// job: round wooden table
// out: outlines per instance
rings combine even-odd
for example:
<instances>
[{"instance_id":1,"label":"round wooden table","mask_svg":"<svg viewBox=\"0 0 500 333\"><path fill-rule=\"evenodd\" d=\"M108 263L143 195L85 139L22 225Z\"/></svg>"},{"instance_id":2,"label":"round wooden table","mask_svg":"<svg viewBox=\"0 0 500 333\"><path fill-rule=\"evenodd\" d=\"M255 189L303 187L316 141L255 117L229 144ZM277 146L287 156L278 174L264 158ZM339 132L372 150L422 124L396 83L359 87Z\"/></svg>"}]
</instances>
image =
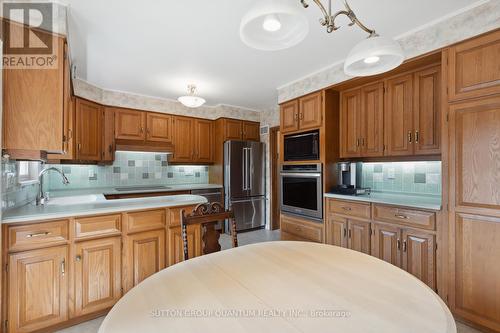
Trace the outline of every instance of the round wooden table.
<instances>
[{"instance_id":1,"label":"round wooden table","mask_svg":"<svg viewBox=\"0 0 500 333\"><path fill-rule=\"evenodd\" d=\"M298 242L272 242L246 246L192 259L168 268L152 276L128 292L107 315L100 329L99 333L143 333L260 332L306 332L411 333L456 333L456 326L450 311L437 295L418 279L398 268L373 257L349 250L328 245Z\"/></svg>"}]
</instances>

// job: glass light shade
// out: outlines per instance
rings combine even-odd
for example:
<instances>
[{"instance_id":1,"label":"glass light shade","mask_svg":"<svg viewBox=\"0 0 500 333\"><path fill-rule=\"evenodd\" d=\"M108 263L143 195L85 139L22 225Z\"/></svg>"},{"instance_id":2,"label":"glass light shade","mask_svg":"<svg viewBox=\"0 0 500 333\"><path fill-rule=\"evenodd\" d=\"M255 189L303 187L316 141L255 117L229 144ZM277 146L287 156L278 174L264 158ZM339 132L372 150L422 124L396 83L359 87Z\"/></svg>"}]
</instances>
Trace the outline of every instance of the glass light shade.
<instances>
[{"instance_id":1,"label":"glass light shade","mask_svg":"<svg viewBox=\"0 0 500 333\"><path fill-rule=\"evenodd\" d=\"M345 74L355 77L358 76L368 76L380 74L391 70L401 65L405 58L403 51L399 43L392 39L378 36L372 36L358 43L350 52L344 65L344 70Z\"/></svg>"},{"instance_id":2,"label":"glass light shade","mask_svg":"<svg viewBox=\"0 0 500 333\"><path fill-rule=\"evenodd\" d=\"M200 107L206 103L205 99L195 96L183 96L178 98L178 101L188 108L196 108Z\"/></svg>"},{"instance_id":3,"label":"glass light shade","mask_svg":"<svg viewBox=\"0 0 500 333\"><path fill-rule=\"evenodd\" d=\"M240 28L240 39L248 46L259 50L274 51L289 48L301 42L307 35L309 31L309 23L303 12L303 9L299 1L281 0L260 0L245 14L241 21ZM274 31L265 28L265 27L278 22L282 25ZM277 22L269 21L273 17L277 19Z\"/></svg>"}]
</instances>

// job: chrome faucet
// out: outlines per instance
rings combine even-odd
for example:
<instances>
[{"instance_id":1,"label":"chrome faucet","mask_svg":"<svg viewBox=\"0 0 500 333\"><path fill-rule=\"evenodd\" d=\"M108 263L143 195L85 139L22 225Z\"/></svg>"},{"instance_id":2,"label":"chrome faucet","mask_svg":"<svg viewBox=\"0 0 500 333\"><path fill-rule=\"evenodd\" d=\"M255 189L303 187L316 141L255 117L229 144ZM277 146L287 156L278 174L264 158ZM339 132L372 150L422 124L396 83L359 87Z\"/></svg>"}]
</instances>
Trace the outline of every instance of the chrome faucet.
<instances>
[{"instance_id":1,"label":"chrome faucet","mask_svg":"<svg viewBox=\"0 0 500 333\"><path fill-rule=\"evenodd\" d=\"M36 199L36 204L37 206L47 204L45 203L49 200L48 193L44 192L43 189L43 178L44 174L50 171L55 171L61 175L63 180L62 182L66 185L70 183L64 172L59 169L54 167L50 167L45 169L40 172L38 177L39 179L39 192Z\"/></svg>"}]
</instances>

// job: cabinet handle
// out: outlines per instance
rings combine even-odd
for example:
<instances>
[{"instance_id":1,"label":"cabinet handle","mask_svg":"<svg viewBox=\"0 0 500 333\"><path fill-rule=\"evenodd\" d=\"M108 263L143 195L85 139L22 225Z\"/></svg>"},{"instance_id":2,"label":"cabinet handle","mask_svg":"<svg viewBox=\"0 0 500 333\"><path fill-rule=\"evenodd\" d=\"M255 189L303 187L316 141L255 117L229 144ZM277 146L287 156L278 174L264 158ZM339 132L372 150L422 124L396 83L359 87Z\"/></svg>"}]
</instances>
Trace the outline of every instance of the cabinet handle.
<instances>
[{"instance_id":1,"label":"cabinet handle","mask_svg":"<svg viewBox=\"0 0 500 333\"><path fill-rule=\"evenodd\" d=\"M350 207L343 207L341 208L347 211L352 211L352 208Z\"/></svg>"},{"instance_id":2,"label":"cabinet handle","mask_svg":"<svg viewBox=\"0 0 500 333\"><path fill-rule=\"evenodd\" d=\"M294 113L294 120L298 120L299 118L299 116L297 112L295 115Z\"/></svg>"},{"instance_id":3,"label":"cabinet handle","mask_svg":"<svg viewBox=\"0 0 500 333\"><path fill-rule=\"evenodd\" d=\"M77 262L80 262L82 258L81 255L77 255L75 259L76 259Z\"/></svg>"},{"instance_id":4,"label":"cabinet handle","mask_svg":"<svg viewBox=\"0 0 500 333\"><path fill-rule=\"evenodd\" d=\"M405 239L403 242L403 252L407 252L407 243Z\"/></svg>"},{"instance_id":5,"label":"cabinet handle","mask_svg":"<svg viewBox=\"0 0 500 333\"><path fill-rule=\"evenodd\" d=\"M409 217L405 215L399 214L395 214L395 218L396 217L400 219L409 219Z\"/></svg>"},{"instance_id":6,"label":"cabinet handle","mask_svg":"<svg viewBox=\"0 0 500 333\"><path fill-rule=\"evenodd\" d=\"M302 120L304 119L304 117L303 113L300 113L299 115L299 119Z\"/></svg>"},{"instance_id":7,"label":"cabinet handle","mask_svg":"<svg viewBox=\"0 0 500 333\"><path fill-rule=\"evenodd\" d=\"M78 145L78 151L81 151L81 148L82 146L80 142Z\"/></svg>"},{"instance_id":8,"label":"cabinet handle","mask_svg":"<svg viewBox=\"0 0 500 333\"><path fill-rule=\"evenodd\" d=\"M348 231L348 238L352 238L352 233L350 228Z\"/></svg>"},{"instance_id":9,"label":"cabinet handle","mask_svg":"<svg viewBox=\"0 0 500 333\"><path fill-rule=\"evenodd\" d=\"M29 234L25 237L28 238L33 238L47 236L51 234L51 232L47 232L49 231L45 232L41 232L32 234Z\"/></svg>"},{"instance_id":10,"label":"cabinet handle","mask_svg":"<svg viewBox=\"0 0 500 333\"><path fill-rule=\"evenodd\" d=\"M400 239L397 239L397 249L400 250L401 248L401 243Z\"/></svg>"},{"instance_id":11,"label":"cabinet handle","mask_svg":"<svg viewBox=\"0 0 500 333\"><path fill-rule=\"evenodd\" d=\"M64 277L65 273L65 259L63 259L63 261L61 263L61 273Z\"/></svg>"},{"instance_id":12,"label":"cabinet handle","mask_svg":"<svg viewBox=\"0 0 500 333\"><path fill-rule=\"evenodd\" d=\"M365 144L365 138L362 138L361 141L361 146L363 146L364 148Z\"/></svg>"},{"instance_id":13,"label":"cabinet handle","mask_svg":"<svg viewBox=\"0 0 500 333\"><path fill-rule=\"evenodd\" d=\"M144 127L142 127L141 126L140 131L141 134L144 133Z\"/></svg>"},{"instance_id":14,"label":"cabinet handle","mask_svg":"<svg viewBox=\"0 0 500 333\"><path fill-rule=\"evenodd\" d=\"M359 137L356 141L356 146L359 147L360 145L360 141Z\"/></svg>"},{"instance_id":15,"label":"cabinet handle","mask_svg":"<svg viewBox=\"0 0 500 333\"><path fill-rule=\"evenodd\" d=\"M413 139L412 141L412 132L410 131L408 131L408 142L411 143L412 143Z\"/></svg>"},{"instance_id":16,"label":"cabinet handle","mask_svg":"<svg viewBox=\"0 0 500 333\"><path fill-rule=\"evenodd\" d=\"M68 129L68 135L67 133L68 139L67 137L68 141L72 139L73 135L73 133L72 129Z\"/></svg>"},{"instance_id":17,"label":"cabinet handle","mask_svg":"<svg viewBox=\"0 0 500 333\"><path fill-rule=\"evenodd\" d=\"M419 141L419 131L417 131L419 130L415 131L415 143L417 143L418 145Z\"/></svg>"},{"instance_id":18,"label":"cabinet handle","mask_svg":"<svg viewBox=\"0 0 500 333\"><path fill-rule=\"evenodd\" d=\"M346 238L347 236L347 230L345 227L343 230L343 237Z\"/></svg>"}]
</instances>

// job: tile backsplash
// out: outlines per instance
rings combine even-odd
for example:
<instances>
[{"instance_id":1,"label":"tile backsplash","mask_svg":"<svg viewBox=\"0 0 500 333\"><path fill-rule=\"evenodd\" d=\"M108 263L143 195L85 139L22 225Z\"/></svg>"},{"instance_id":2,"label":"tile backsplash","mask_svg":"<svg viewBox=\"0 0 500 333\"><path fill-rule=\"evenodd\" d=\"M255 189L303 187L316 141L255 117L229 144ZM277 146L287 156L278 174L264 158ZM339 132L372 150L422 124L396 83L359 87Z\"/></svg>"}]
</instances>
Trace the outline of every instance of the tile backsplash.
<instances>
[{"instance_id":1,"label":"tile backsplash","mask_svg":"<svg viewBox=\"0 0 500 333\"><path fill-rule=\"evenodd\" d=\"M378 163L363 163L362 182L362 186L371 188L374 191L429 195L441 195L442 191L441 176L441 161L433 161L431 162L400 162Z\"/></svg>"},{"instance_id":2,"label":"tile backsplash","mask_svg":"<svg viewBox=\"0 0 500 333\"><path fill-rule=\"evenodd\" d=\"M88 165L47 165L61 168L68 178L71 184L66 185L62 184L61 176L53 172L49 175L48 186L48 190L70 189L93 188L98 187L121 186L147 185L204 184L208 183L208 166L173 166L168 164L167 158L167 154L134 152L117 152L114 163L108 166Z\"/></svg>"}]
</instances>

